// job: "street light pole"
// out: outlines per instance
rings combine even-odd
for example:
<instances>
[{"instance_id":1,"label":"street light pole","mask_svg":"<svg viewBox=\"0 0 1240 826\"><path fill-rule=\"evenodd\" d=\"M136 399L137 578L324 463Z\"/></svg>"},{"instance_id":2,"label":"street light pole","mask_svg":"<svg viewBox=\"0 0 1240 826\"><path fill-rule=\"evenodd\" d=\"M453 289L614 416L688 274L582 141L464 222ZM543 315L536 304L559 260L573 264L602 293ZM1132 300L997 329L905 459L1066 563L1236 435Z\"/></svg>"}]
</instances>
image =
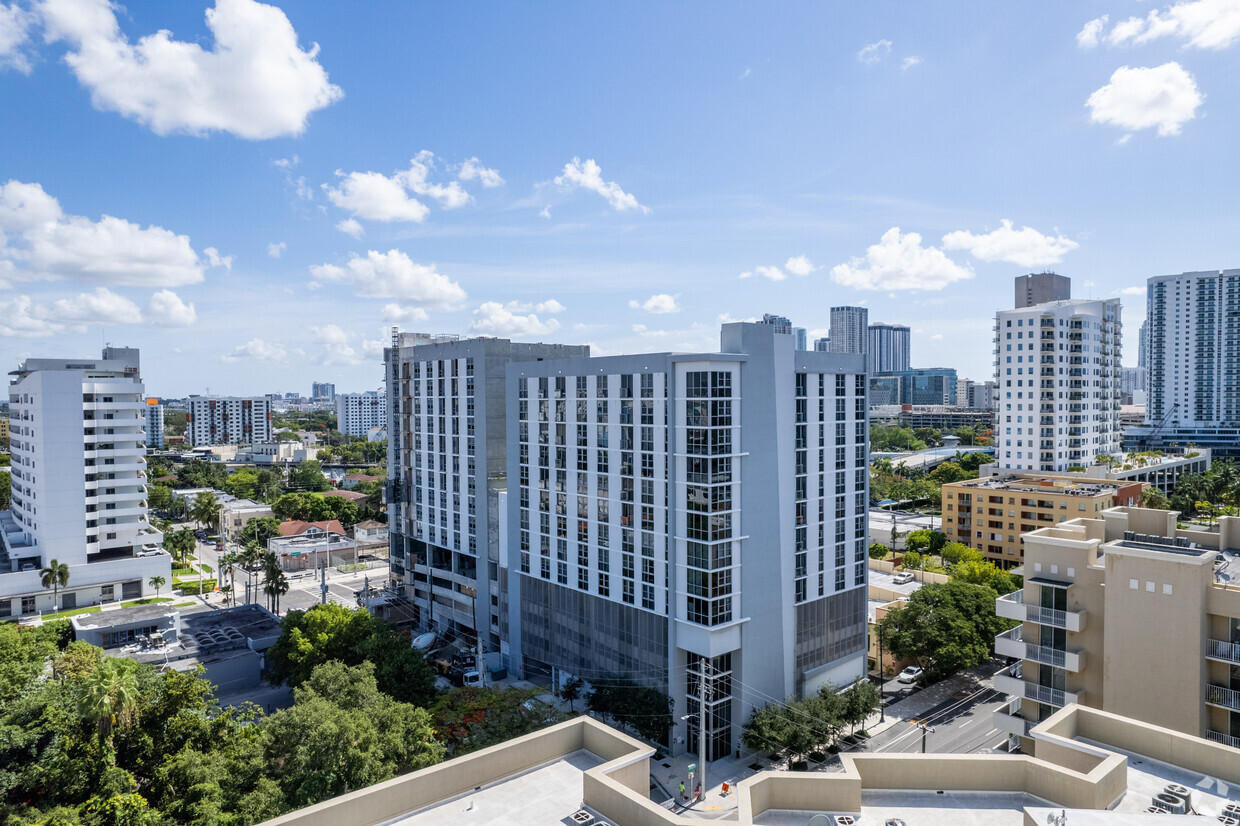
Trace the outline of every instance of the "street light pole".
<instances>
[{"instance_id":1,"label":"street light pole","mask_svg":"<svg viewBox=\"0 0 1240 826\"><path fill-rule=\"evenodd\" d=\"M704 656L699 661L701 669L699 689L699 759L700 765L699 784L702 790L702 799L703 801L707 790L706 777L707 708L707 690L706 683L709 666Z\"/></svg>"}]
</instances>

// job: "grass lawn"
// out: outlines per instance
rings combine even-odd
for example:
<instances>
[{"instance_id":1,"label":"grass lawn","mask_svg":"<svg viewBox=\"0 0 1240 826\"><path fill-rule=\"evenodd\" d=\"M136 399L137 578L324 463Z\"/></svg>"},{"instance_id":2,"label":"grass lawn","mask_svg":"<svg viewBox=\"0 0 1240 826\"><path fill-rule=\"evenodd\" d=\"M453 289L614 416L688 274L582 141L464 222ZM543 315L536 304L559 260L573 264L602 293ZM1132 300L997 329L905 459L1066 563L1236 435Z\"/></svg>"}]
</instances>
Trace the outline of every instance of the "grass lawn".
<instances>
[{"instance_id":1,"label":"grass lawn","mask_svg":"<svg viewBox=\"0 0 1240 826\"><path fill-rule=\"evenodd\" d=\"M69 618L75 616L101 612L102 608L99 604L75 609L63 610L59 612L44 612L41 616L44 621ZM151 597L122 602L122 606L130 606L172 602L172 597Z\"/></svg>"}]
</instances>

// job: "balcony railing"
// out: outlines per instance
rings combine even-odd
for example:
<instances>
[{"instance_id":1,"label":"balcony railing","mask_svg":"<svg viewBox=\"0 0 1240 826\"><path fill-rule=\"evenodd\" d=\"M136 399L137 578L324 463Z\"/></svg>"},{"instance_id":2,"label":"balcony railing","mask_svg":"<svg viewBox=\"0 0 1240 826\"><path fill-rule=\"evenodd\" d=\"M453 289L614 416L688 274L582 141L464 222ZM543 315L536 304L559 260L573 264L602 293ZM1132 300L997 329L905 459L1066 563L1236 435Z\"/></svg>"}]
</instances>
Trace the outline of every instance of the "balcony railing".
<instances>
[{"instance_id":1,"label":"balcony railing","mask_svg":"<svg viewBox=\"0 0 1240 826\"><path fill-rule=\"evenodd\" d=\"M1017 698L998 708L993 714L993 726L1003 732L1019 736L1027 736L1032 724L1030 720L1024 718L1022 710L1022 700Z\"/></svg>"},{"instance_id":2,"label":"balcony railing","mask_svg":"<svg viewBox=\"0 0 1240 826\"><path fill-rule=\"evenodd\" d=\"M1084 626L1084 611L1069 611L1032 605L1028 605L1025 619L1032 622L1064 629L1078 633Z\"/></svg>"},{"instance_id":3,"label":"balcony railing","mask_svg":"<svg viewBox=\"0 0 1240 826\"><path fill-rule=\"evenodd\" d=\"M1043 685L1012 676L1006 670L1000 672L993 677L995 690L1005 693L1014 698L1023 698L1059 708L1078 701L1078 697L1076 693Z\"/></svg>"},{"instance_id":4,"label":"balcony railing","mask_svg":"<svg viewBox=\"0 0 1240 826\"><path fill-rule=\"evenodd\" d=\"M1234 748L1240 748L1240 738L1212 730L1207 730L1207 739Z\"/></svg>"},{"instance_id":5,"label":"balcony railing","mask_svg":"<svg viewBox=\"0 0 1240 826\"><path fill-rule=\"evenodd\" d=\"M1047 665L1063 668L1069 671L1076 672L1081 671L1081 653L1026 642L1025 646L1024 659Z\"/></svg>"},{"instance_id":6,"label":"balcony railing","mask_svg":"<svg viewBox=\"0 0 1240 826\"><path fill-rule=\"evenodd\" d=\"M1206 656L1210 658L1222 660L1232 663L1240 664L1240 644L1212 639L1207 640L1207 649Z\"/></svg>"},{"instance_id":7,"label":"balcony railing","mask_svg":"<svg viewBox=\"0 0 1240 826\"><path fill-rule=\"evenodd\" d=\"M1022 628L1018 626L997 636L995 642L995 653L1000 656L1016 658L1024 658L1024 645L1022 639Z\"/></svg>"},{"instance_id":8,"label":"balcony railing","mask_svg":"<svg viewBox=\"0 0 1240 826\"><path fill-rule=\"evenodd\" d=\"M1223 686L1209 684L1206 688L1206 702L1210 704L1234 710L1240 711L1240 692Z\"/></svg>"}]
</instances>

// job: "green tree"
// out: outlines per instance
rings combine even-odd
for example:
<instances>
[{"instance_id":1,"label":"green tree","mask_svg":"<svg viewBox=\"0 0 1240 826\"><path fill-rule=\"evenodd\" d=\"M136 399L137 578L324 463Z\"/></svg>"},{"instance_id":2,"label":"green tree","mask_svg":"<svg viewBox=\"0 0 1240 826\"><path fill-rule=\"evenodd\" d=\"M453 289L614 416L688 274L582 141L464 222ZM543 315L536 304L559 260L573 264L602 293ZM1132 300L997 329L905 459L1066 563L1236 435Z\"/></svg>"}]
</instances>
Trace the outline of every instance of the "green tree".
<instances>
[{"instance_id":1,"label":"green tree","mask_svg":"<svg viewBox=\"0 0 1240 826\"><path fill-rule=\"evenodd\" d=\"M436 696L433 672L420 653L411 648L407 637L401 636L385 622L360 609L356 610L333 604L315 605L307 611L290 610L281 621L281 635L269 651L267 656L271 677L275 683L287 682L294 686L301 685L310 675L315 667L331 660L337 660L348 665L370 662L374 664L376 679L381 690L399 700L421 706L430 703Z\"/></svg>"},{"instance_id":2,"label":"green tree","mask_svg":"<svg viewBox=\"0 0 1240 826\"><path fill-rule=\"evenodd\" d=\"M111 748L114 728L126 728L137 720L139 711L138 664L130 660L109 657L81 686L81 707L84 717L95 725L100 742Z\"/></svg>"},{"instance_id":3,"label":"green tree","mask_svg":"<svg viewBox=\"0 0 1240 826\"><path fill-rule=\"evenodd\" d=\"M942 433L938 429L927 427L913 428L913 434L916 439L922 441L929 447L939 447L943 445L943 440Z\"/></svg>"},{"instance_id":4,"label":"green tree","mask_svg":"<svg viewBox=\"0 0 1240 826\"><path fill-rule=\"evenodd\" d=\"M587 708L596 713L608 716L618 725L629 728L645 739L657 742L665 742L672 724L672 699L655 688L640 685L629 679L616 676L610 676L592 682L592 690L586 699Z\"/></svg>"},{"instance_id":5,"label":"green tree","mask_svg":"<svg viewBox=\"0 0 1240 826\"><path fill-rule=\"evenodd\" d=\"M951 541L945 543L940 552L942 560L949 565L953 565L967 561L981 561L985 558L981 552L963 543Z\"/></svg>"},{"instance_id":6,"label":"green tree","mask_svg":"<svg viewBox=\"0 0 1240 826\"><path fill-rule=\"evenodd\" d=\"M164 511L168 510L171 506L173 499L171 487L161 484L152 484L148 490L148 503L151 508Z\"/></svg>"},{"instance_id":7,"label":"green tree","mask_svg":"<svg viewBox=\"0 0 1240 826\"><path fill-rule=\"evenodd\" d=\"M309 459L290 471L286 488L291 491L300 491L315 492L328 490L331 486L322 472L320 461Z\"/></svg>"},{"instance_id":8,"label":"green tree","mask_svg":"<svg viewBox=\"0 0 1240 826\"><path fill-rule=\"evenodd\" d=\"M854 730L856 726L864 723L871 713L878 709L880 702L880 692L878 688L867 680L859 678L839 695L843 701L842 721ZM828 687L824 687L822 691L827 691Z\"/></svg>"},{"instance_id":9,"label":"green tree","mask_svg":"<svg viewBox=\"0 0 1240 826\"><path fill-rule=\"evenodd\" d=\"M156 596L158 599L160 590L166 583L166 579L162 576L152 576L148 581L149 585L156 590Z\"/></svg>"},{"instance_id":10,"label":"green tree","mask_svg":"<svg viewBox=\"0 0 1240 826\"><path fill-rule=\"evenodd\" d=\"M890 548L886 545L877 542L869 544L869 558L879 560L886 558L890 553Z\"/></svg>"},{"instance_id":11,"label":"green tree","mask_svg":"<svg viewBox=\"0 0 1240 826\"><path fill-rule=\"evenodd\" d=\"M289 589L289 583L281 567L278 556L274 552L268 551L263 558L264 582L263 589L269 600L269 608L273 614L279 615L279 600Z\"/></svg>"},{"instance_id":12,"label":"green tree","mask_svg":"<svg viewBox=\"0 0 1240 826\"><path fill-rule=\"evenodd\" d=\"M989 655L995 636L1016 624L996 616L994 602L998 595L990 587L957 581L942 584L927 584L913 593L905 606L892 608L880 622L884 639L891 653L897 657L913 659L926 670L928 678L934 680L980 663Z\"/></svg>"},{"instance_id":13,"label":"green tree","mask_svg":"<svg viewBox=\"0 0 1240 826\"><path fill-rule=\"evenodd\" d=\"M578 677L573 677L564 684L559 692L562 699L570 702L570 712L573 712L573 705L575 701L581 698L584 690L584 681Z\"/></svg>"},{"instance_id":14,"label":"green tree","mask_svg":"<svg viewBox=\"0 0 1240 826\"><path fill-rule=\"evenodd\" d=\"M449 754L455 756L497 744L567 719L567 715L538 699L536 690L523 690L484 688L467 686L447 692L438 698L430 710L434 728Z\"/></svg>"},{"instance_id":15,"label":"green tree","mask_svg":"<svg viewBox=\"0 0 1240 826\"><path fill-rule=\"evenodd\" d=\"M46 568L41 569L41 583L43 588L51 588L53 592L53 606L58 617L60 608L58 596L58 588L67 586L70 575L69 566L65 563L61 563L54 559L50 559ZM0 474L6 476L9 474Z\"/></svg>"},{"instance_id":16,"label":"green tree","mask_svg":"<svg viewBox=\"0 0 1240 826\"><path fill-rule=\"evenodd\" d=\"M929 479L941 485L961 481L966 479L973 478L971 474L964 470L960 465L953 461L947 461L940 464L932 471L928 475Z\"/></svg>"},{"instance_id":17,"label":"green tree","mask_svg":"<svg viewBox=\"0 0 1240 826\"><path fill-rule=\"evenodd\" d=\"M1169 499L1161 490L1150 485L1142 490L1141 506L1145 508L1164 509L1169 509L1171 506Z\"/></svg>"},{"instance_id":18,"label":"green tree","mask_svg":"<svg viewBox=\"0 0 1240 826\"><path fill-rule=\"evenodd\" d=\"M956 564L952 570L952 580L979 585L983 585L1001 595L1013 592L1019 588L1018 579L989 560L968 560Z\"/></svg>"},{"instance_id":19,"label":"green tree","mask_svg":"<svg viewBox=\"0 0 1240 826\"><path fill-rule=\"evenodd\" d=\"M5 510L11 507L11 473L0 473L0 510Z\"/></svg>"},{"instance_id":20,"label":"green tree","mask_svg":"<svg viewBox=\"0 0 1240 826\"><path fill-rule=\"evenodd\" d=\"M211 526L217 523L219 518L219 503L212 492L204 492L197 495L190 510L190 517L201 526Z\"/></svg>"},{"instance_id":21,"label":"green tree","mask_svg":"<svg viewBox=\"0 0 1240 826\"><path fill-rule=\"evenodd\" d=\"M186 527L177 531L164 534L163 545L178 563L183 563L187 561L192 553L196 548L196 538L192 529Z\"/></svg>"}]
</instances>

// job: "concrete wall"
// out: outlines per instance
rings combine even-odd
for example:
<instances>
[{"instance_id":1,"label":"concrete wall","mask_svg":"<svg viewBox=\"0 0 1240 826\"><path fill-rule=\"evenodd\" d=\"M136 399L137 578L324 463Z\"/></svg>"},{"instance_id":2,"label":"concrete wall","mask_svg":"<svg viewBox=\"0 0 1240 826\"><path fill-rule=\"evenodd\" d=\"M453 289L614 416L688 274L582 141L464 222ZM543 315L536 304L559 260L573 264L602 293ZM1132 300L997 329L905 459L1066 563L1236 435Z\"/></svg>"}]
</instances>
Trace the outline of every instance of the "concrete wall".
<instances>
[{"instance_id":1,"label":"concrete wall","mask_svg":"<svg viewBox=\"0 0 1240 826\"><path fill-rule=\"evenodd\" d=\"M854 768L845 763L845 773L828 775L787 772L765 772L741 782L738 786L738 819L741 824L751 823L764 812L771 809L812 811L859 812L861 805L862 779Z\"/></svg>"},{"instance_id":2,"label":"concrete wall","mask_svg":"<svg viewBox=\"0 0 1240 826\"><path fill-rule=\"evenodd\" d=\"M1149 724L1138 724L1119 715L1093 709L1077 709L1074 721L1076 736L1136 753L1195 772L1207 774L1233 784L1240 784L1240 751L1194 736Z\"/></svg>"},{"instance_id":3,"label":"concrete wall","mask_svg":"<svg viewBox=\"0 0 1240 826\"><path fill-rule=\"evenodd\" d=\"M912 570L916 580L923 583L936 583L941 584L949 581L950 577L945 574L916 570ZM870 569L888 573L892 573L903 569L892 562L883 560L871 560L867 563ZM897 598L906 598L907 594L900 593ZM877 586L871 585L871 591Z\"/></svg>"}]
</instances>

